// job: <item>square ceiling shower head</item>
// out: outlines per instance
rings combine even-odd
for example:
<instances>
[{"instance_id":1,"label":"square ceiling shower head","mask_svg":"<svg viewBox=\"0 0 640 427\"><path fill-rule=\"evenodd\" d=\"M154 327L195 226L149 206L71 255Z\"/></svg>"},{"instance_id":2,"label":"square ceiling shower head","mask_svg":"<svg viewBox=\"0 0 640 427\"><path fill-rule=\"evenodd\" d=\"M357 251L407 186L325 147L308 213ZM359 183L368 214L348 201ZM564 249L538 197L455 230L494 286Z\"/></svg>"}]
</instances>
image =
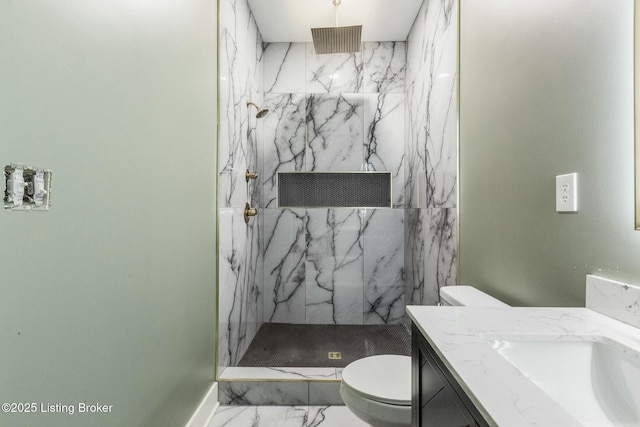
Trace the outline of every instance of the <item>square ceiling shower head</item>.
<instances>
[{"instance_id":1,"label":"square ceiling shower head","mask_svg":"<svg viewBox=\"0 0 640 427\"><path fill-rule=\"evenodd\" d=\"M361 39L362 25L357 26L312 28L311 30L316 54L327 54L350 53L359 52L361 48Z\"/></svg>"}]
</instances>

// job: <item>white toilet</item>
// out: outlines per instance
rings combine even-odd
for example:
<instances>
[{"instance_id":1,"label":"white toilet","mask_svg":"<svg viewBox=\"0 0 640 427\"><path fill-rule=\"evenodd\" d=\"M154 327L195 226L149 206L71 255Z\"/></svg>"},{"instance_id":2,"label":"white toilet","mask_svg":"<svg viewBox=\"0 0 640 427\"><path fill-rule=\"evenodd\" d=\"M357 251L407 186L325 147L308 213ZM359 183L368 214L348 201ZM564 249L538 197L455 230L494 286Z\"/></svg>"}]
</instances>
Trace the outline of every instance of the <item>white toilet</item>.
<instances>
[{"instance_id":1,"label":"white toilet","mask_svg":"<svg viewBox=\"0 0 640 427\"><path fill-rule=\"evenodd\" d=\"M378 355L357 360L351 363L343 370L340 392L343 402L356 416L374 427L407 427L411 425L411 358L407 356L395 355ZM442 305L484 307L508 307L508 305L470 286L450 286L439 289Z\"/></svg>"}]
</instances>

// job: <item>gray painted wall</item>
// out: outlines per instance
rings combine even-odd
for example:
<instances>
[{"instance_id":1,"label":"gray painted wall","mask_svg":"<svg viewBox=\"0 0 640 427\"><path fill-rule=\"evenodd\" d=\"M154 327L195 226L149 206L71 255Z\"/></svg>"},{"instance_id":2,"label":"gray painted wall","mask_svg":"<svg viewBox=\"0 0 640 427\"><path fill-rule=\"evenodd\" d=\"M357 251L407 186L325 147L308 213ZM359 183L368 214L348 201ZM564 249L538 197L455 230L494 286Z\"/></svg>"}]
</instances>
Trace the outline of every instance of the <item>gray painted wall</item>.
<instances>
[{"instance_id":1,"label":"gray painted wall","mask_svg":"<svg viewBox=\"0 0 640 427\"><path fill-rule=\"evenodd\" d=\"M640 232L634 231L633 170L632 0L517 0L461 0L460 113L460 224L459 283L473 284L511 304L530 306L584 306L586 273L640 283ZM579 211L576 215L555 213L555 175L578 172Z\"/></svg>"},{"instance_id":2,"label":"gray painted wall","mask_svg":"<svg viewBox=\"0 0 640 427\"><path fill-rule=\"evenodd\" d=\"M0 414L0 426L173 426L185 424L214 377L215 296L216 128L216 1L122 0L113 1L57 0L0 1L0 163L20 162L53 170L52 205L50 212L0 212L0 268L0 402L29 402L74 405L76 414ZM97 415L77 414L78 402L112 404L112 413Z\"/></svg>"}]
</instances>

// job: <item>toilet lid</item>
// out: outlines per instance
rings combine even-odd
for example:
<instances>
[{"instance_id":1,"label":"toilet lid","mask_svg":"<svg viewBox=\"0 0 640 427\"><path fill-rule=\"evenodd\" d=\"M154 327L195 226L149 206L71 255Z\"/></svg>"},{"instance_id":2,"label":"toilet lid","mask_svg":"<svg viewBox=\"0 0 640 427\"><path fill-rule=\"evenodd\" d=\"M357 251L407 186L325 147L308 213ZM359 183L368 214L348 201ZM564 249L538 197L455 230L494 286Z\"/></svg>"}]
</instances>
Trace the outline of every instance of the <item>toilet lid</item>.
<instances>
[{"instance_id":1,"label":"toilet lid","mask_svg":"<svg viewBox=\"0 0 640 427\"><path fill-rule=\"evenodd\" d=\"M400 405L411 405L411 358L407 356L395 355L380 355L363 358L350 363L342 372L342 382L356 392L369 399L384 403Z\"/></svg>"}]
</instances>

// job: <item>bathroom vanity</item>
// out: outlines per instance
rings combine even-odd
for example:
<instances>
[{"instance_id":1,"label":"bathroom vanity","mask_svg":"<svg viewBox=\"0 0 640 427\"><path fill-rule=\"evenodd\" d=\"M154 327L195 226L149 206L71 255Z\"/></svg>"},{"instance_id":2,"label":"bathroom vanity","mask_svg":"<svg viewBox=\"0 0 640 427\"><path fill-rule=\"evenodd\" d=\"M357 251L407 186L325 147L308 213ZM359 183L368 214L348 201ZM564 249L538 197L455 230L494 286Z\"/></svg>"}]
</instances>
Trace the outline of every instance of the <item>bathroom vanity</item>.
<instances>
[{"instance_id":1,"label":"bathroom vanity","mask_svg":"<svg viewBox=\"0 0 640 427\"><path fill-rule=\"evenodd\" d=\"M413 425L464 426L607 426L640 425L640 329L588 308L484 308L462 307L411 306L406 308L413 323L412 397ZM625 304L628 311L639 305ZM630 292L628 286L620 292Z\"/></svg>"},{"instance_id":2,"label":"bathroom vanity","mask_svg":"<svg viewBox=\"0 0 640 427\"><path fill-rule=\"evenodd\" d=\"M452 375L418 328L414 324L412 328L412 426L416 427L429 426L460 426L477 427L489 425Z\"/></svg>"}]
</instances>

